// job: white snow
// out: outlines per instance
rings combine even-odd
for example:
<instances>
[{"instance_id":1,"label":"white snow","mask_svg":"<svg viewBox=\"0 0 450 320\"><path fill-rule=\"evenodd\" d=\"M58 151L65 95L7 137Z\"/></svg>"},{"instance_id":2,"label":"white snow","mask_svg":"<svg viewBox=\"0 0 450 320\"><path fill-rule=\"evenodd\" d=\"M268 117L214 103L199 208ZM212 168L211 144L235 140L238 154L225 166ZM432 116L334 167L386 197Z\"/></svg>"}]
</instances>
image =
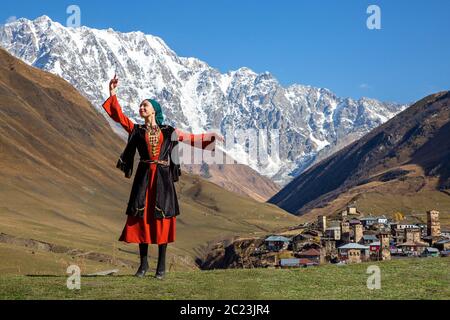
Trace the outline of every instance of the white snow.
<instances>
[{"instance_id":1,"label":"white snow","mask_svg":"<svg viewBox=\"0 0 450 320\"><path fill-rule=\"evenodd\" d=\"M121 33L112 29L98 30L86 27L68 28L52 21L47 16L31 21L24 18L0 27L0 45L29 64L34 64L36 60L49 54L52 59L41 59L39 67L57 74L71 82L99 110L107 94L107 83L117 71L120 78L118 97L123 107L131 108L135 115L129 115L135 121L142 120L136 116L141 99L157 97L165 112L166 118L178 127L198 133L231 125L237 129L262 130L268 128L284 129L285 141L296 141L280 145L280 156L270 157L261 162L249 156L241 146L236 146L226 151L237 160L243 161L261 174L286 182L291 179L290 173L305 164L327 146L335 143L339 137L356 132L367 132L374 128L365 123L373 125L385 122L406 107L384 103L366 98L355 100L336 97L330 90L295 84L284 89L268 71L259 75L247 67L222 74L201 60L191 57L179 57L161 38L139 32ZM365 110L362 116L363 127L358 127L354 117L358 108ZM26 23L31 29L22 28ZM80 54L85 50L90 54ZM288 151L292 155L287 158Z\"/></svg>"}]
</instances>

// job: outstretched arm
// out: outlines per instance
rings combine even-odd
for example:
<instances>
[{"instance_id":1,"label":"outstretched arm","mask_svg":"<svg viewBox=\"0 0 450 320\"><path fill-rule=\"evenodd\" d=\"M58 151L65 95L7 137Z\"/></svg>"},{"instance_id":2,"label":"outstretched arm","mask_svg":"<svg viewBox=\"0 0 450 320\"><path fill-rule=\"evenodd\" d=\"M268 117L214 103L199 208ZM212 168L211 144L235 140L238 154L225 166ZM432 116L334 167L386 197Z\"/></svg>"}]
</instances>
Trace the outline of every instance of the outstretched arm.
<instances>
[{"instance_id":1,"label":"outstretched arm","mask_svg":"<svg viewBox=\"0 0 450 320\"><path fill-rule=\"evenodd\" d=\"M116 90L118 84L118 80L115 74L114 79L111 80L109 85L110 91L110 97L104 102L102 106L109 116L116 122L122 125L122 126L129 134L133 131L134 124L127 116L123 114L122 109L118 101L115 90Z\"/></svg>"},{"instance_id":2,"label":"outstretched arm","mask_svg":"<svg viewBox=\"0 0 450 320\"><path fill-rule=\"evenodd\" d=\"M179 129L175 129L178 136L178 141L183 142L192 146L193 147L197 147L205 150L207 146L209 150L215 150L215 144L216 140L223 141L223 137L218 134L214 133L204 133L198 134L188 133L183 131Z\"/></svg>"}]
</instances>

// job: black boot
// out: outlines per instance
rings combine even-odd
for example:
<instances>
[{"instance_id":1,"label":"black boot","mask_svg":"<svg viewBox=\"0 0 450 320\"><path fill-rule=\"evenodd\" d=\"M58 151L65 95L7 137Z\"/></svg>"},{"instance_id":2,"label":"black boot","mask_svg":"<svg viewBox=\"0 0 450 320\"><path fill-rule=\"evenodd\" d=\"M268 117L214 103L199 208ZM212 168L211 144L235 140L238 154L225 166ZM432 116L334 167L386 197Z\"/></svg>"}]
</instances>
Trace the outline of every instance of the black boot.
<instances>
[{"instance_id":1,"label":"black boot","mask_svg":"<svg viewBox=\"0 0 450 320\"><path fill-rule=\"evenodd\" d=\"M160 244L158 247L158 261L157 268L155 276L158 279L163 279L165 275L165 264L166 252L167 244Z\"/></svg>"},{"instance_id":2,"label":"black boot","mask_svg":"<svg viewBox=\"0 0 450 320\"><path fill-rule=\"evenodd\" d=\"M148 244L144 243L140 243L139 245L140 257L140 265L135 275L135 276L140 278L144 277L149 268L148 261Z\"/></svg>"}]
</instances>

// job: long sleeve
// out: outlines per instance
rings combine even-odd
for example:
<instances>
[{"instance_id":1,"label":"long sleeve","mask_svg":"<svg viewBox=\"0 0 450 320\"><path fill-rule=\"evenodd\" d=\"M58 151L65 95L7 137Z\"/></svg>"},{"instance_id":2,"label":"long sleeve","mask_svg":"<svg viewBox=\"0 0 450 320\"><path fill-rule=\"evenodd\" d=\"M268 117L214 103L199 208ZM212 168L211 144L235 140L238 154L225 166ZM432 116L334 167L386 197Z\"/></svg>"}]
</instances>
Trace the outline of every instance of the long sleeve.
<instances>
[{"instance_id":1,"label":"long sleeve","mask_svg":"<svg viewBox=\"0 0 450 320\"><path fill-rule=\"evenodd\" d=\"M207 148L208 147L209 150L214 151L215 149L215 137L213 133L204 133L198 134L188 133L183 131L179 129L175 129L178 136L178 141L189 144L193 147L197 147L203 149ZM212 144L212 148L207 146L211 146Z\"/></svg>"},{"instance_id":2,"label":"long sleeve","mask_svg":"<svg viewBox=\"0 0 450 320\"><path fill-rule=\"evenodd\" d=\"M104 102L102 106L109 116L116 122L122 125L123 129L124 128L130 135L133 130L134 124L127 116L123 114L122 109L119 103L116 95L112 95L114 96L111 96Z\"/></svg>"}]
</instances>

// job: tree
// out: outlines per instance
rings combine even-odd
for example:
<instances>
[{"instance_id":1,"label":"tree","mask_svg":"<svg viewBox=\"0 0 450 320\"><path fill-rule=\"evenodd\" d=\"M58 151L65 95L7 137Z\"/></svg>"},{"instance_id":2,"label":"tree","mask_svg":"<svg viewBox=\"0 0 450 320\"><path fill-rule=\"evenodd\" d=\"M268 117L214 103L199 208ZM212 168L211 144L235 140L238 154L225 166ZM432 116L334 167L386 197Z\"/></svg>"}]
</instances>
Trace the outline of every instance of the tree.
<instances>
[{"instance_id":1,"label":"tree","mask_svg":"<svg viewBox=\"0 0 450 320\"><path fill-rule=\"evenodd\" d=\"M398 222L404 219L405 218L404 214L400 212L395 212L397 213L394 213L393 217L394 221Z\"/></svg>"}]
</instances>

